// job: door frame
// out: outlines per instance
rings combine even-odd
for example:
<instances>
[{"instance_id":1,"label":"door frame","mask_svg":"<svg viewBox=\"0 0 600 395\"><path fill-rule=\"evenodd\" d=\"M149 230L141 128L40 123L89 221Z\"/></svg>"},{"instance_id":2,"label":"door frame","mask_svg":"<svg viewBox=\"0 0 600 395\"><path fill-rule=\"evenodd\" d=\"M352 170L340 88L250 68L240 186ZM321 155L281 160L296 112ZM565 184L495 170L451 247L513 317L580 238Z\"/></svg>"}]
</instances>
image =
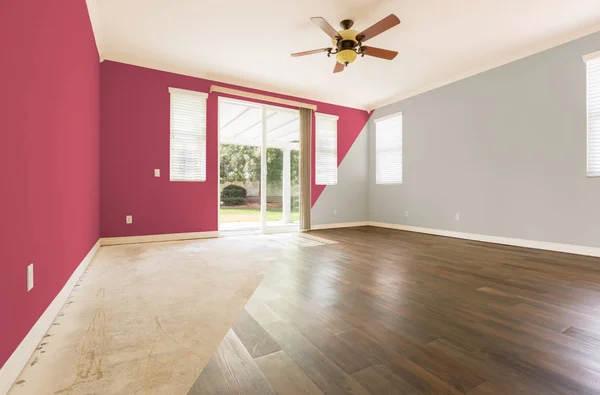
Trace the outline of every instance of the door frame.
<instances>
[{"instance_id":1,"label":"door frame","mask_svg":"<svg viewBox=\"0 0 600 395\"><path fill-rule=\"evenodd\" d=\"M266 152L267 148L267 110L271 109L299 114L299 110L280 106L258 103L247 100L218 96L217 115L217 181L217 201L218 233L222 232L221 226L220 211L221 210L220 199L221 192L220 187L220 147L221 143L220 132L221 131L220 108L222 102L237 103L261 109L262 116L261 127L261 162L260 193L261 197L260 202L260 214L259 229L255 230L225 231L237 234L253 234L260 233L264 234L275 233L280 233L299 232L299 223L288 226L273 227L269 228L267 224L266 216L267 212L267 157Z\"/></svg>"}]
</instances>

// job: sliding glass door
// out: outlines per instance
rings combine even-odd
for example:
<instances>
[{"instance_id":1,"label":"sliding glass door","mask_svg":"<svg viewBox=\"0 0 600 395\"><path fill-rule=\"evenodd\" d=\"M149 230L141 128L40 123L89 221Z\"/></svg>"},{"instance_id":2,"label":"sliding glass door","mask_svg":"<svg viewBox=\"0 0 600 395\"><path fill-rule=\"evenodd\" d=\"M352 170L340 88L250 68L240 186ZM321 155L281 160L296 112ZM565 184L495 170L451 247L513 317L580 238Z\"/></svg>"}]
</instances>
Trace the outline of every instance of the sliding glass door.
<instances>
[{"instance_id":1,"label":"sliding glass door","mask_svg":"<svg viewBox=\"0 0 600 395\"><path fill-rule=\"evenodd\" d=\"M270 231L293 230L298 229L299 205L299 111L231 99L219 98L219 158L220 162L219 215L219 227L220 231L255 230Z\"/></svg>"}]
</instances>

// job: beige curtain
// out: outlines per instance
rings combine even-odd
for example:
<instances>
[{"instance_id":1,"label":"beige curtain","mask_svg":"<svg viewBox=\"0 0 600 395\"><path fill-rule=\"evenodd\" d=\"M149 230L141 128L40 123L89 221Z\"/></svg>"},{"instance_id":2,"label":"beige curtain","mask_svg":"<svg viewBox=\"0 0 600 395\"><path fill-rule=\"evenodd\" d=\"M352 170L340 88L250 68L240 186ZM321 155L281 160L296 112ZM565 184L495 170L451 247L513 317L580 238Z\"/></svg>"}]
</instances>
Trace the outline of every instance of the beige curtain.
<instances>
[{"instance_id":1,"label":"beige curtain","mask_svg":"<svg viewBox=\"0 0 600 395\"><path fill-rule=\"evenodd\" d=\"M312 126L312 117L313 111L305 108L300 108L300 214L299 218L300 226L300 231L308 231L311 227L311 146Z\"/></svg>"}]
</instances>

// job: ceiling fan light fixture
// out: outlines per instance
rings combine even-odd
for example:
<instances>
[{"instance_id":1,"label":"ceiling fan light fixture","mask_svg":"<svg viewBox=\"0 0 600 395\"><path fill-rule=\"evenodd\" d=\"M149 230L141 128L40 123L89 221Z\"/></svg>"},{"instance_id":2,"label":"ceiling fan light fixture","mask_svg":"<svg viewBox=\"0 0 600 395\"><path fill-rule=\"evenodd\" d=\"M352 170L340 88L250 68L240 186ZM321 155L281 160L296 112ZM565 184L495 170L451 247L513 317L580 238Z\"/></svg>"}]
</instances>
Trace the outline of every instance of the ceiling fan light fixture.
<instances>
[{"instance_id":1,"label":"ceiling fan light fixture","mask_svg":"<svg viewBox=\"0 0 600 395\"><path fill-rule=\"evenodd\" d=\"M354 50L350 49L344 49L346 50L339 51L336 55L336 60L340 63L346 65L347 65L355 61L357 57L357 53Z\"/></svg>"}]
</instances>

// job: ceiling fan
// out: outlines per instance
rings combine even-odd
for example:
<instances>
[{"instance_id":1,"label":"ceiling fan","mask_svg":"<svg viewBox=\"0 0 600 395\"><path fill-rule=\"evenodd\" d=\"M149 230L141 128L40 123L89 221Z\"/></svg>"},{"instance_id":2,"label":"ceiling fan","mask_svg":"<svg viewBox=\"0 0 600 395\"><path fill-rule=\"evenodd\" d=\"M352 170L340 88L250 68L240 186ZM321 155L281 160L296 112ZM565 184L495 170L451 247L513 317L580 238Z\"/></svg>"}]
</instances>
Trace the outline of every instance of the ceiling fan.
<instances>
[{"instance_id":1,"label":"ceiling fan","mask_svg":"<svg viewBox=\"0 0 600 395\"><path fill-rule=\"evenodd\" d=\"M400 23L399 19L395 14L391 14L370 27L360 32L351 29L354 23L352 20L347 19L340 22L341 31L336 31L323 17L314 17L310 20L318 27L331 37L334 48L330 47L301 52L290 54L295 57L326 52L328 57L335 55L337 61L333 72L336 73L343 71L344 67L356 60L359 54L362 58L366 55L384 59L391 60L395 58L398 52L369 46L363 46L364 42L392 28Z\"/></svg>"}]
</instances>

